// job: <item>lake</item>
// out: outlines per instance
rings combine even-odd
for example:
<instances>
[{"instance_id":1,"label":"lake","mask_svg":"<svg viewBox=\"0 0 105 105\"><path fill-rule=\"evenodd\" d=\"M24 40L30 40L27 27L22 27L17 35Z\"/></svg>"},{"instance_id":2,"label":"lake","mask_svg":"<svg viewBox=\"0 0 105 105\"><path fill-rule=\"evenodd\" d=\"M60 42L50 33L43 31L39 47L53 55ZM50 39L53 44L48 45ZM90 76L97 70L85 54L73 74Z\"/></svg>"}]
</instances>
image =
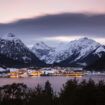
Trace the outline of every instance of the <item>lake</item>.
<instances>
[{"instance_id":1,"label":"lake","mask_svg":"<svg viewBox=\"0 0 105 105\"><path fill-rule=\"evenodd\" d=\"M48 79L52 85L52 86L54 90L54 91L59 92L62 87L62 86L67 80L75 78L79 80L79 81L83 81L81 80L86 79L87 80L91 78L92 79L96 82L98 82L100 80L104 80L105 82L105 75L86 75L88 76L78 77L64 76L48 76L34 77L20 78L0 78L0 86L1 86L14 83L25 83L28 87L33 88L39 84L42 86L44 86L45 83Z\"/></svg>"}]
</instances>

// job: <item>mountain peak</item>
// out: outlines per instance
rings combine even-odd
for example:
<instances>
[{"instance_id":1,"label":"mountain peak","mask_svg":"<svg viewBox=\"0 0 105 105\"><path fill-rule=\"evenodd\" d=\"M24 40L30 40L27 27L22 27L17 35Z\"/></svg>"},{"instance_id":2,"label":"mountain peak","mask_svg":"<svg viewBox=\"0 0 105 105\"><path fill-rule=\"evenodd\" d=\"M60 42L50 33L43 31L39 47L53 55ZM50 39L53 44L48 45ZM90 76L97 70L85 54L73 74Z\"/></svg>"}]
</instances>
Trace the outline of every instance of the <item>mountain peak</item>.
<instances>
[{"instance_id":1,"label":"mountain peak","mask_svg":"<svg viewBox=\"0 0 105 105\"><path fill-rule=\"evenodd\" d=\"M77 41L84 44L96 44L100 45L100 43L99 43L94 40L87 37L82 37L84 38L81 38L78 40Z\"/></svg>"},{"instance_id":2,"label":"mountain peak","mask_svg":"<svg viewBox=\"0 0 105 105\"><path fill-rule=\"evenodd\" d=\"M80 39L88 40L90 38L86 37L84 37Z\"/></svg>"},{"instance_id":3,"label":"mountain peak","mask_svg":"<svg viewBox=\"0 0 105 105\"><path fill-rule=\"evenodd\" d=\"M7 34L2 36L2 39L13 41L11 40L20 40L14 35L16 34L10 33Z\"/></svg>"},{"instance_id":4,"label":"mountain peak","mask_svg":"<svg viewBox=\"0 0 105 105\"><path fill-rule=\"evenodd\" d=\"M40 41L41 42L37 42L34 46L33 48L40 49L50 49L50 47L46 44L44 42Z\"/></svg>"},{"instance_id":5,"label":"mountain peak","mask_svg":"<svg viewBox=\"0 0 105 105\"><path fill-rule=\"evenodd\" d=\"M41 41L36 43L37 46L44 45L45 45L45 43Z\"/></svg>"},{"instance_id":6,"label":"mountain peak","mask_svg":"<svg viewBox=\"0 0 105 105\"><path fill-rule=\"evenodd\" d=\"M84 38L80 38L79 40L84 41L89 40L93 40L88 38L89 37L82 37Z\"/></svg>"},{"instance_id":7,"label":"mountain peak","mask_svg":"<svg viewBox=\"0 0 105 105\"><path fill-rule=\"evenodd\" d=\"M16 36L12 33L8 33L7 36L10 37L14 37Z\"/></svg>"}]
</instances>

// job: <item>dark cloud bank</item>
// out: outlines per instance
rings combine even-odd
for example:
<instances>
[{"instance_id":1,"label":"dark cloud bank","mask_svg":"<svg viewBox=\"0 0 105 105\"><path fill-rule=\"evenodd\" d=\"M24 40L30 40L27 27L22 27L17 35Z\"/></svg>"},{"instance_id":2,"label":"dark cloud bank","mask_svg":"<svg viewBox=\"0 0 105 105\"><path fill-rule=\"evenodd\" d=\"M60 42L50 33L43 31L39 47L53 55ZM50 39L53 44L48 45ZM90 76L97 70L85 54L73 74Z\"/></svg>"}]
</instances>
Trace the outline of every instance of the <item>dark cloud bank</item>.
<instances>
[{"instance_id":1,"label":"dark cloud bank","mask_svg":"<svg viewBox=\"0 0 105 105\"><path fill-rule=\"evenodd\" d=\"M38 38L39 36L44 37L57 36L66 35L64 36L77 35L86 35L96 37L105 37L105 14L97 15L88 15L82 14L62 13L63 14L49 15L43 16L35 18L27 19L20 20L12 23L6 24L0 24L0 34L4 34L10 32L12 32L18 35L19 35L19 37L27 38L34 37Z\"/></svg>"}]
</instances>

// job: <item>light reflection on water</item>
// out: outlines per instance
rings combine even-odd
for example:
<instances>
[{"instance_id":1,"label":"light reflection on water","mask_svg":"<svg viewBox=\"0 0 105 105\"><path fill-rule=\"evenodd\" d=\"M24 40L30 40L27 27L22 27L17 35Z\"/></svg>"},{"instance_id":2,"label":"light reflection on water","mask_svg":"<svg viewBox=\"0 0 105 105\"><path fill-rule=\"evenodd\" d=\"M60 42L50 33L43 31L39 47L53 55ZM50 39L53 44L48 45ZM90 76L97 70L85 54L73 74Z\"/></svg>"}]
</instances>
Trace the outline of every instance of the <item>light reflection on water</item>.
<instances>
[{"instance_id":1,"label":"light reflection on water","mask_svg":"<svg viewBox=\"0 0 105 105\"><path fill-rule=\"evenodd\" d=\"M34 77L20 78L0 78L0 86L1 86L14 83L23 83L27 85L28 87L33 88L39 84L42 86L44 86L45 83L48 79L52 85L52 86L56 92L59 92L62 87L62 86L67 80L76 78L77 79L79 80L77 81L83 81L81 80L86 79L87 80L91 78L92 79L96 82L98 82L100 80L104 80L105 82L105 75L101 76L103 75L97 75L99 76L93 75L87 75L89 76L78 77L64 76L44 76L46 77L42 76L44 77L40 76L42 77L36 77L38 76Z\"/></svg>"}]
</instances>

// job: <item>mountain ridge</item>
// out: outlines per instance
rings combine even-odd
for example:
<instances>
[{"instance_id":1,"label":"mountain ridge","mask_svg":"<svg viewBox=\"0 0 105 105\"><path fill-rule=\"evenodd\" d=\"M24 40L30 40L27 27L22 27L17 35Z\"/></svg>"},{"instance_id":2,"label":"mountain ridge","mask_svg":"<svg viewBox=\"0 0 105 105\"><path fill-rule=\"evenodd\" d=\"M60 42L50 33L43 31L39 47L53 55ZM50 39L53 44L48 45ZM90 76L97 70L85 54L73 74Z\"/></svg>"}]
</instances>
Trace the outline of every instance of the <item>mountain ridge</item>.
<instances>
[{"instance_id":1,"label":"mountain ridge","mask_svg":"<svg viewBox=\"0 0 105 105\"><path fill-rule=\"evenodd\" d=\"M44 55L40 55L39 59L46 62L48 64L53 64L61 66L79 66L83 67L89 65L97 60L103 55L100 54L102 54L101 52L105 53L105 49L104 46L97 42L93 40L86 37L82 38L81 38L77 40L71 41L69 43L62 45L59 47L54 48L53 50L49 50L49 53L48 53ZM36 52L38 53L37 50Z\"/></svg>"},{"instance_id":2,"label":"mountain ridge","mask_svg":"<svg viewBox=\"0 0 105 105\"><path fill-rule=\"evenodd\" d=\"M12 33L8 33L10 34L4 36L0 38L0 66L2 66L19 67L25 66L23 67L38 66L55 66L72 67L91 67L91 65L96 65L96 60L98 63L98 60L103 58L105 54L105 46L93 40L86 37L78 39L79 40L74 40L67 43L61 44L55 47L51 47L43 42L38 42L30 49L18 38ZM102 59L101 61L103 61Z\"/></svg>"}]
</instances>

